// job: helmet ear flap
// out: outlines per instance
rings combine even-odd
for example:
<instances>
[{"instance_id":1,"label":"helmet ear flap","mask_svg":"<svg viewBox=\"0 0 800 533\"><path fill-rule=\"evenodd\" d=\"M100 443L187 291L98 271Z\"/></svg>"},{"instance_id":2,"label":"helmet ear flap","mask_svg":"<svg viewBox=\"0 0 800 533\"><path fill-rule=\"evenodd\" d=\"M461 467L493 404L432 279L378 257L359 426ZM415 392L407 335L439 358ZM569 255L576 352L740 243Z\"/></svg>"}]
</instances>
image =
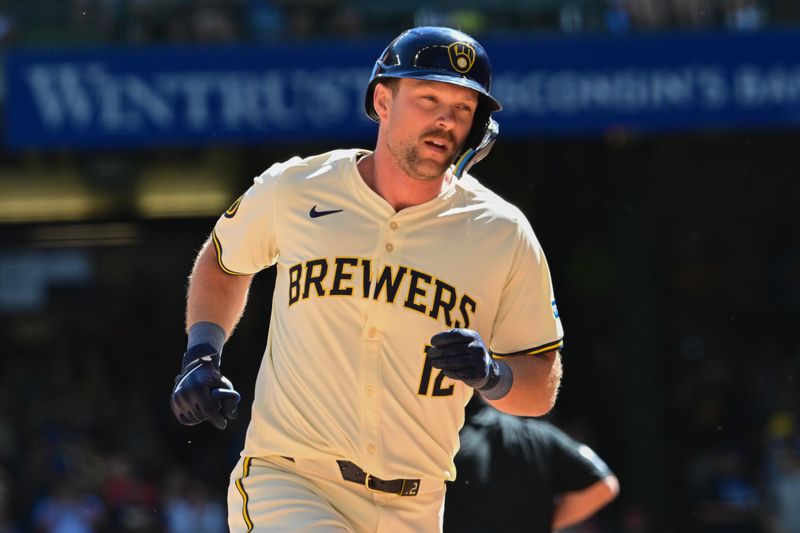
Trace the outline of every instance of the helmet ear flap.
<instances>
[{"instance_id":1,"label":"helmet ear flap","mask_svg":"<svg viewBox=\"0 0 800 533\"><path fill-rule=\"evenodd\" d=\"M481 97L479 104L473 117L473 124L465 140L462 151L457 156L454 162L456 177L460 178L462 174L481 159L486 156L499 132L499 127L496 121L491 118L492 110ZM487 136L492 136L488 143Z\"/></svg>"},{"instance_id":2,"label":"helmet ear flap","mask_svg":"<svg viewBox=\"0 0 800 533\"><path fill-rule=\"evenodd\" d=\"M471 148L474 149L478 147L486 132L491 120L491 111L485 103L481 101L478 106L474 115L472 126L464 144L464 151Z\"/></svg>"},{"instance_id":3,"label":"helmet ear flap","mask_svg":"<svg viewBox=\"0 0 800 533\"><path fill-rule=\"evenodd\" d=\"M455 168L454 173L455 177L459 178L474 165L486 157L491 150L499 133L499 125L493 118L488 118L488 122L483 130L483 135L475 148L466 148L454 164Z\"/></svg>"}]
</instances>

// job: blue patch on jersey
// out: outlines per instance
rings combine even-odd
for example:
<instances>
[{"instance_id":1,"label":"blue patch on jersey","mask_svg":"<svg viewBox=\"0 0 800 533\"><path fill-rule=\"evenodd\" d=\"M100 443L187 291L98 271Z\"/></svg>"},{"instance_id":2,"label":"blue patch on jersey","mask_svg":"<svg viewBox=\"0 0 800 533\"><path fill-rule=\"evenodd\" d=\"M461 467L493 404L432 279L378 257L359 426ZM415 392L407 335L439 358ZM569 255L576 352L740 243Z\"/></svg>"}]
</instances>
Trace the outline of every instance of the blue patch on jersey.
<instances>
[{"instance_id":1,"label":"blue patch on jersey","mask_svg":"<svg viewBox=\"0 0 800 533\"><path fill-rule=\"evenodd\" d=\"M559 314L555 300L554 299L551 303L552 308L554 316L554 317L558 319L559 318Z\"/></svg>"}]
</instances>

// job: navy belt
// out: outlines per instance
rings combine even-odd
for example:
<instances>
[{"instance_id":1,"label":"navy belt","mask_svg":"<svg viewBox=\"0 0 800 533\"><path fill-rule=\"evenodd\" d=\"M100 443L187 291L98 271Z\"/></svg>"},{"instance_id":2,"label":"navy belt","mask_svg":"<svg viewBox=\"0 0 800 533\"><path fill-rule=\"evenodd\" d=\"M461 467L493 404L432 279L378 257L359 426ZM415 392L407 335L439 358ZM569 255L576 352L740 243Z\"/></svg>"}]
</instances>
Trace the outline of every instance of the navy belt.
<instances>
[{"instance_id":1,"label":"navy belt","mask_svg":"<svg viewBox=\"0 0 800 533\"><path fill-rule=\"evenodd\" d=\"M374 491L400 495L401 496L417 496L420 486L420 479L404 479L384 480L368 474L352 462L344 460L337 460L342 476L344 480L363 485L370 490ZM282 456L283 458L293 462L295 461L293 457Z\"/></svg>"},{"instance_id":2,"label":"navy belt","mask_svg":"<svg viewBox=\"0 0 800 533\"><path fill-rule=\"evenodd\" d=\"M420 479L404 479L384 480L368 474L352 462L343 460L337 460L342 476L344 480L363 485L373 491L395 494L402 496L417 496L420 485Z\"/></svg>"}]
</instances>

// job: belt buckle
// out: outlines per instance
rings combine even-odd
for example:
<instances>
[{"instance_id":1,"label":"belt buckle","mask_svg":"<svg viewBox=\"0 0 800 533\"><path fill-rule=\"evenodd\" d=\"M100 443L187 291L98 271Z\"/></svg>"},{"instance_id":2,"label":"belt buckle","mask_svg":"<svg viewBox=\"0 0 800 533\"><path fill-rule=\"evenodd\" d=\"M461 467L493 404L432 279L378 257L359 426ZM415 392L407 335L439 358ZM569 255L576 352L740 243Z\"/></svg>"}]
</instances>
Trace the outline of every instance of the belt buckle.
<instances>
[{"instance_id":1,"label":"belt buckle","mask_svg":"<svg viewBox=\"0 0 800 533\"><path fill-rule=\"evenodd\" d=\"M365 479L364 484L366 488L372 492L384 492L377 489L371 487L369 482L371 478L375 477L368 473L365 473Z\"/></svg>"}]
</instances>

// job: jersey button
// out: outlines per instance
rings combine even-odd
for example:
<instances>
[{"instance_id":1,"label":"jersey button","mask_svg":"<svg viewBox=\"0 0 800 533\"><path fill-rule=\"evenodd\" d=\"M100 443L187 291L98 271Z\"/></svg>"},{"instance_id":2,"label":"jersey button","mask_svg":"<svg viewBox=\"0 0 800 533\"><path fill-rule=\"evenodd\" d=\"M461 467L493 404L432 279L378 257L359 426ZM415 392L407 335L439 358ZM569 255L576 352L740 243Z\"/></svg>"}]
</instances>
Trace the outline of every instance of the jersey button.
<instances>
[{"instance_id":1,"label":"jersey button","mask_svg":"<svg viewBox=\"0 0 800 533\"><path fill-rule=\"evenodd\" d=\"M389 252L392 252L394 248L394 247L392 243L388 243L385 245L385 249Z\"/></svg>"},{"instance_id":2,"label":"jersey button","mask_svg":"<svg viewBox=\"0 0 800 533\"><path fill-rule=\"evenodd\" d=\"M369 454L373 454L375 453L377 448L376 447L373 443L369 443L367 446L367 451Z\"/></svg>"},{"instance_id":3,"label":"jersey button","mask_svg":"<svg viewBox=\"0 0 800 533\"><path fill-rule=\"evenodd\" d=\"M399 224L395 221L391 221L393 222L390 222L389 226L392 230L396 230L399 226Z\"/></svg>"},{"instance_id":4,"label":"jersey button","mask_svg":"<svg viewBox=\"0 0 800 533\"><path fill-rule=\"evenodd\" d=\"M374 393L374 387L371 385L369 385L365 387L365 394L366 396L371 397Z\"/></svg>"},{"instance_id":5,"label":"jersey button","mask_svg":"<svg viewBox=\"0 0 800 533\"><path fill-rule=\"evenodd\" d=\"M370 337L371 338L376 336L377 332L377 328L373 327L370 327L367 332L368 337Z\"/></svg>"}]
</instances>

